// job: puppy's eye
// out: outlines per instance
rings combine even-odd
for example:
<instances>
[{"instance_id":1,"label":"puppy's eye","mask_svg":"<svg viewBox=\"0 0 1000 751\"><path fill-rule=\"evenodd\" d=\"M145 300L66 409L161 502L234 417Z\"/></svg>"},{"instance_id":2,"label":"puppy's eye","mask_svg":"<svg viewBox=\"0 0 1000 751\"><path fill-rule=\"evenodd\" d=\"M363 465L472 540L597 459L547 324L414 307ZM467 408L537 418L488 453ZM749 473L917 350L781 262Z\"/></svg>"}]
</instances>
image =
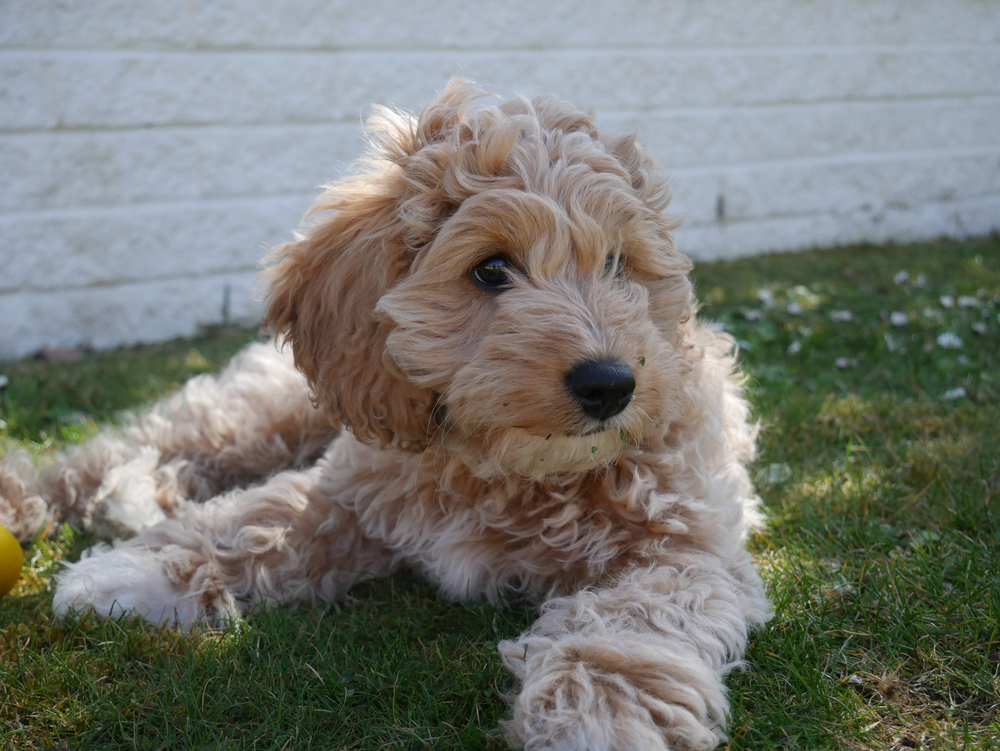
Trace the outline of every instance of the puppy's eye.
<instances>
[{"instance_id":1,"label":"puppy's eye","mask_svg":"<svg viewBox=\"0 0 1000 751\"><path fill-rule=\"evenodd\" d=\"M513 268L508 258L500 253L489 257L477 264L470 272L470 276L474 283L482 289L493 291L501 289L511 283L511 274Z\"/></svg>"},{"instance_id":2,"label":"puppy's eye","mask_svg":"<svg viewBox=\"0 0 1000 751\"><path fill-rule=\"evenodd\" d=\"M616 265L616 258L614 254L607 256L605 263L604 273L607 277L614 273L615 278L621 278L623 273L623 268L624 264L623 259L619 257Z\"/></svg>"}]
</instances>

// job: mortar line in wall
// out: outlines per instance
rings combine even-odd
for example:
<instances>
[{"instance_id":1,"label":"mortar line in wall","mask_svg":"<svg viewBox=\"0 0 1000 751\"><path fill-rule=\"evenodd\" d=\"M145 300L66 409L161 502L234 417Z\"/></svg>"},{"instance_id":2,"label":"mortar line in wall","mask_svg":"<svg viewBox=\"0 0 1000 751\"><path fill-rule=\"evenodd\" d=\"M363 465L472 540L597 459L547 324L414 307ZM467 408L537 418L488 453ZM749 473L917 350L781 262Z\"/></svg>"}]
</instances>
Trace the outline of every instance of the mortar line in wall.
<instances>
[{"instance_id":1,"label":"mortar line in wall","mask_svg":"<svg viewBox=\"0 0 1000 751\"><path fill-rule=\"evenodd\" d=\"M62 208L0 213L0 225L27 220L87 219L99 214L109 217L135 214L137 208L147 213L172 212L179 210L194 210L210 208L228 208L235 204L269 204L278 200L301 201L303 213L322 192L318 189L311 193L298 192L280 193L261 196L260 194L240 196L197 199L142 201L125 204L93 205Z\"/></svg>"},{"instance_id":2,"label":"mortar line in wall","mask_svg":"<svg viewBox=\"0 0 1000 751\"><path fill-rule=\"evenodd\" d=\"M0 289L0 297L21 294L60 294L66 292L97 290L135 286L144 286L149 284L190 281L204 281L219 277L223 279L230 278L235 274L245 275L250 274L258 275L259 269L258 264L250 266L233 267L221 270L217 269L204 273L156 275L142 278L126 277L83 284L76 284L48 287L33 285L26 285L14 288Z\"/></svg>"},{"instance_id":3,"label":"mortar line in wall","mask_svg":"<svg viewBox=\"0 0 1000 751\"><path fill-rule=\"evenodd\" d=\"M357 117L326 120L305 120L281 122L251 122L244 124L235 124L208 122L202 123L172 123L161 125L89 126L60 126L48 128L26 128L0 129L0 138L11 136L25 137L32 136L44 137L48 135L74 134L109 134L190 132L216 131L223 134L249 130L260 131L294 129L306 130L339 129L353 129L345 134L363 139L361 112Z\"/></svg>"},{"instance_id":4,"label":"mortar line in wall","mask_svg":"<svg viewBox=\"0 0 1000 751\"><path fill-rule=\"evenodd\" d=\"M365 55L383 58L453 55L484 57L497 54L530 56L595 54L606 55L678 56L693 55L717 57L750 55L761 56L793 54L856 54L860 52L875 54L938 52L942 53L1000 51L1000 40L990 42L916 43L797 46L721 47L684 46L678 45L668 49L655 45L603 46L586 45L559 47L528 45L519 47L407 46L404 51L397 47L336 45L324 46L257 46L239 45L156 47L90 47L0 46L0 59L6 54L25 56L44 54L50 56L120 56L141 57L225 55L239 56L265 54L304 55Z\"/></svg>"},{"instance_id":5,"label":"mortar line in wall","mask_svg":"<svg viewBox=\"0 0 1000 751\"><path fill-rule=\"evenodd\" d=\"M701 116L735 115L758 111L770 111L797 114L808 109L831 109L840 107L869 108L935 104L948 105L956 103L989 106L1000 104L1000 93L936 95L893 98L882 97L861 99L853 98L824 99L806 102L786 102L733 105L721 107L706 106L696 107L659 107L646 109L605 107L597 116L598 126L602 120L613 118L637 118L648 117L671 118ZM185 131L212 129L235 131L246 129L311 128L356 126L359 137L363 134L361 119L363 112L359 112L357 117L337 119L327 121L253 122L238 124L213 122L191 123L142 124L118 126L72 126L68 127L0 129L0 138L7 136L41 136L67 133L101 133L162 132L170 130Z\"/></svg>"},{"instance_id":6,"label":"mortar line in wall","mask_svg":"<svg viewBox=\"0 0 1000 751\"><path fill-rule=\"evenodd\" d=\"M833 167L872 164L890 164L896 162L929 161L942 158L1000 158L1000 143L994 146L972 147L956 147L886 152L856 152L826 156L802 157L743 162L723 165L711 165L669 168L663 168L668 177L693 177L738 172L769 171L778 171L789 168ZM664 162L654 154L654 158L659 164Z\"/></svg>"},{"instance_id":7,"label":"mortar line in wall","mask_svg":"<svg viewBox=\"0 0 1000 751\"><path fill-rule=\"evenodd\" d=\"M872 109L882 106L897 107L901 108L912 104L952 104L957 102L987 106L1000 104L1000 93L949 96L941 95L903 98L839 99L818 100L810 102L789 102L753 105L739 105L723 107L663 107L644 109L630 109L624 108L605 111L615 117L678 117L730 115L736 115L761 110L783 111L789 114L798 113L805 109L831 109L847 106L861 109L866 108Z\"/></svg>"},{"instance_id":8,"label":"mortar line in wall","mask_svg":"<svg viewBox=\"0 0 1000 751\"><path fill-rule=\"evenodd\" d=\"M960 208L973 208L979 205L1000 204L1000 191L993 193L984 193L953 201L939 200L928 200L917 202L905 208L886 205L869 211L856 207L832 211L810 212L782 212L754 217L727 219L723 222L693 220L685 222L674 232L683 234L685 230L738 229L743 226L773 222L787 222L820 218L831 218L837 216L854 216L864 214L874 215L888 213L903 214L925 208L955 207ZM669 206L666 213L670 213Z\"/></svg>"}]
</instances>

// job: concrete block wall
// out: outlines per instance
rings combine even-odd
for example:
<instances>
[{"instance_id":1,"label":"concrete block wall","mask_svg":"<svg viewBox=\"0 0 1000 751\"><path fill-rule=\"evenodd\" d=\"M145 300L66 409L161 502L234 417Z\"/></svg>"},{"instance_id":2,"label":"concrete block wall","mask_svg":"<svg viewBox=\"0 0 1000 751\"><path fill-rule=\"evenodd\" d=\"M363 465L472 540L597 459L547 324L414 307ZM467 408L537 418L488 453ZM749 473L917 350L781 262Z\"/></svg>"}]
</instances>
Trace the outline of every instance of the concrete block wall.
<instances>
[{"instance_id":1,"label":"concrete block wall","mask_svg":"<svg viewBox=\"0 0 1000 751\"><path fill-rule=\"evenodd\" d=\"M360 121L373 101L419 109L451 76L463 74L504 95L554 93L598 113L598 123L610 130L636 130L673 182L681 250L702 259L857 242L976 235L1000 229L1000 3L989 0L506 0L490 3L444 0L40 0L0 0L0 361L47 347L85 345L100 347L193 333L202 325L259 315L252 293L257 264L267 247L287 240L320 184L343 173L362 149Z\"/></svg>"}]
</instances>

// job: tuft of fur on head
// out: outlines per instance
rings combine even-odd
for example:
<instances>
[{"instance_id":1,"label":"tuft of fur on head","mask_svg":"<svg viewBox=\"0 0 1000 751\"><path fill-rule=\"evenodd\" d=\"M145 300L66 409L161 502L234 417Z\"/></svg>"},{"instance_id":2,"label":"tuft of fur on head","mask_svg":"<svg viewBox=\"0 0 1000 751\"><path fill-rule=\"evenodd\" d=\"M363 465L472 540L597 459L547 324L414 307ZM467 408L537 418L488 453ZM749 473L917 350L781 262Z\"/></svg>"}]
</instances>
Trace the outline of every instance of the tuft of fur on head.
<instances>
[{"instance_id":1,"label":"tuft of fur on head","mask_svg":"<svg viewBox=\"0 0 1000 751\"><path fill-rule=\"evenodd\" d=\"M601 134L588 115L555 98L515 99L495 106L478 102L485 94L468 81L457 80L416 117L379 107L367 123L373 152L354 175L329 186L308 214L308 225L297 240L274 249L263 276L269 284L265 322L290 344L320 408L366 443L418 451L437 444L456 452L482 477L512 474L535 477L602 466L655 431L661 431L684 408L683 375L691 368L682 351L682 324L691 314L690 261L675 250L670 232L677 225L664 214L670 191L633 137ZM601 423L583 415L566 387L566 374L582 361L612 357L628 364L636 378L635 397L625 412ZM476 264L499 252L517 269L503 292L479 289L469 276Z\"/></svg>"}]
</instances>

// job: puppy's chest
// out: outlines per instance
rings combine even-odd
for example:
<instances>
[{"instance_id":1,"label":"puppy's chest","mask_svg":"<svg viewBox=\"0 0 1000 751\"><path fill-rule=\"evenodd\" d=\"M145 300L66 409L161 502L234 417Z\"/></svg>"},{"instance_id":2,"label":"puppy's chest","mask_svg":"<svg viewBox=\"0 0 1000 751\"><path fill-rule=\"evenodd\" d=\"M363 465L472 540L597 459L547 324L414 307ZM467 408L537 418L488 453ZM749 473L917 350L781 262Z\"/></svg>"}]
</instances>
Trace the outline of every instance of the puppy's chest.
<instances>
[{"instance_id":1,"label":"puppy's chest","mask_svg":"<svg viewBox=\"0 0 1000 751\"><path fill-rule=\"evenodd\" d=\"M583 492L551 493L535 486L513 487L483 483L465 493L446 492L435 486L416 488L377 511L369 507L360 514L369 521L380 520L366 531L383 539L401 558L442 584L444 590L454 590L457 597L491 595L508 587L543 593L554 589L568 589L613 572L635 558L651 538L661 534L639 512L626 516L595 494Z\"/></svg>"},{"instance_id":2,"label":"puppy's chest","mask_svg":"<svg viewBox=\"0 0 1000 751\"><path fill-rule=\"evenodd\" d=\"M581 584L612 573L683 537L688 529L676 505L669 509L658 500L673 483L670 477L647 473L642 481L630 480L634 473L625 466L618 475L593 473L576 475L563 483L546 485L525 480L488 481L475 477L460 465L436 465L422 456L373 450L351 439L341 442L342 461L331 463L332 472L325 496L356 514L362 533L387 545L399 561L418 569L456 597L489 596L507 587L544 593Z\"/></svg>"}]
</instances>

